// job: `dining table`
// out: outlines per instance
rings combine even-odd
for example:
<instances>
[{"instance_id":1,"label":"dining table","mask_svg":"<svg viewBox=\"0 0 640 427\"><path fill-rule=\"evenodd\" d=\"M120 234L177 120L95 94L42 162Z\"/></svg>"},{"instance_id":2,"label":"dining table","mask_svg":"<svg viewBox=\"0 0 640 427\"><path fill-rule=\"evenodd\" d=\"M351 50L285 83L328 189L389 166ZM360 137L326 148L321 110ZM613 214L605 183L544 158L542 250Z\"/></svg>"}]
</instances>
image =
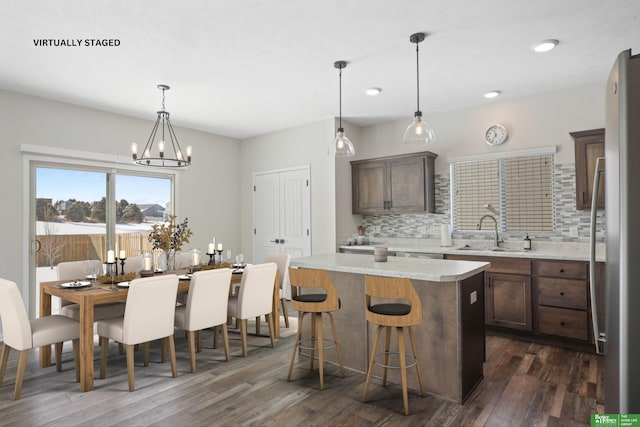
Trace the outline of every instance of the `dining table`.
<instances>
[{"instance_id":1,"label":"dining table","mask_svg":"<svg viewBox=\"0 0 640 427\"><path fill-rule=\"evenodd\" d=\"M40 317L50 316L52 308L52 295L80 305L79 369L80 373L80 389L84 392L94 390L94 309L96 305L126 301L129 288L108 283L92 282L89 286L67 287L63 286L68 280L40 282ZM277 273L274 282L274 294L272 304L272 314L274 321L276 338L280 336L279 307L279 283ZM175 272L179 277L178 292L188 292L190 284L188 270ZM40 367L46 367L51 366L51 345L40 347ZM234 284L241 282L242 278L242 272L235 269L230 282L230 294Z\"/></svg>"}]
</instances>

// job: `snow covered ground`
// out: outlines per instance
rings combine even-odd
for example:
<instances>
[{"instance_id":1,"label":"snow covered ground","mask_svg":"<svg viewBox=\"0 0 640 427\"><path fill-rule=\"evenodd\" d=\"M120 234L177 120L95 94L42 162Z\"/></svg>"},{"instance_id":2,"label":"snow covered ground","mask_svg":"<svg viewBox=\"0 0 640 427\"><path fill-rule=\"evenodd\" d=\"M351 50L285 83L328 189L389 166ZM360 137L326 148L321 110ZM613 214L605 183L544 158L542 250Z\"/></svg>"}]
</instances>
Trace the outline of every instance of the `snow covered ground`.
<instances>
[{"instance_id":1,"label":"snow covered ground","mask_svg":"<svg viewBox=\"0 0 640 427\"><path fill-rule=\"evenodd\" d=\"M72 235L73 234L105 234L106 226L104 223L67 222L53 222L49 223L42 221L37 221L36 234L41 235L45 234L45 225L49 224L52 230L52 234ZM116 224L116 233L129 233L149 231L154 223L150 222L144 222L139 224Z\"/></svg>"}]
</instances>

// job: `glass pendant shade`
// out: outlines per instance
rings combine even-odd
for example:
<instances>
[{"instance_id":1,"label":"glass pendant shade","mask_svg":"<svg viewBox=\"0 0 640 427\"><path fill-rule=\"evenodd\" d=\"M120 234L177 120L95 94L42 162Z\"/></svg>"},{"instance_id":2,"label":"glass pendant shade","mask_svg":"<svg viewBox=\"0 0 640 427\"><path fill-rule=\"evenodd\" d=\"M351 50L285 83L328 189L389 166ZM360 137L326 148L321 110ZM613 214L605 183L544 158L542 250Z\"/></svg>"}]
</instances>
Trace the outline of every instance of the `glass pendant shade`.
<instances>
[{"instance_id":1,"label":"glass pendant shade","mask_svg":"<svg viewBox=\"0 0 640 427\"><path fill-rule=\"evenodd\" d=\"M336 148L335 155L337 157L346 157L355 155L355 151L354 147L352 143L346 135L343 128L339 128L336 134L335 143L335 150Z\"/></svg>"},{"instance_id":2,"label":"glass pendant shade","mask_svg":"<svg viewBox=\"0 0 640 427\"><path fill-rule=\"evenodd\" d=\"M414 121L408 126L404 134L403 141L404 144L426 144L434 142L435 138L435 134L434 131L428 123L422 118L422 114L419 111L415 113Z\"/></svg>"}]
</instances>

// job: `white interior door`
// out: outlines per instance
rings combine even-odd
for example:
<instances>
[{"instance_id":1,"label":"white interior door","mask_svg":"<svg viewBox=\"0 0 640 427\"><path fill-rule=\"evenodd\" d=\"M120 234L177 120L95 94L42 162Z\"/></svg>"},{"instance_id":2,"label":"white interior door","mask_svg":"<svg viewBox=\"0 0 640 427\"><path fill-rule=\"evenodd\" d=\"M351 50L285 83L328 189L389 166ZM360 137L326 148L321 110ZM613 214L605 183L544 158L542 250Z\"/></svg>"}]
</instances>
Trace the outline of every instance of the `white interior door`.
<instances>
[{"instance_id":1,"label":"white interior door","mask_svg":"<svg viewBox=\"0 0 640 427\"><path fill-rule=\"evenodd\" d=\"M269 251L286 252L293 258L311 255L310 202L310 172L308 167L294 169L254 174L254 241L253 262L260 263L264 261L265 254ZM289 299L290 289L288 285L284 292Z\"/></svg>"}]
</instances>

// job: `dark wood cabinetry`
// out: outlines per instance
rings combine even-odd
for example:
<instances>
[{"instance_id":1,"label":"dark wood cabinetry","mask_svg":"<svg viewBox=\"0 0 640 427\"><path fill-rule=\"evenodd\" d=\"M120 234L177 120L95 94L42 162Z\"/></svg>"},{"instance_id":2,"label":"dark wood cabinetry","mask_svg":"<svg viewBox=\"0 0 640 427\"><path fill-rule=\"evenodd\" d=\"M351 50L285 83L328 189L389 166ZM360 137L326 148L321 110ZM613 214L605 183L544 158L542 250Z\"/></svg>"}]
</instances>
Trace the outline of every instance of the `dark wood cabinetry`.
<instances>
[{"instance_id":1,"label":"dark wood cabinetry","mask_svg":"<svg viewBox=\"0 0 640 427\"><path fill-rule=\"evenodd\" d=\"M599 157L604 157L605 151L605 130L602 128L590 130L570 133L574 140L575 148L576 190L576 209L581 210L586 210L591 208L592 202L592 196L596 159ZM597 206L599 208L604 208L604 176L601 176Z\"/></svg>"},{"instance_id":2,"label":"dark wood cabinetry","mask_svg":"<svg viewBox=\"0 0 640 427\"><path fill-rule=\"evenodd\" d=\"M587 262L533 260L534 279L536 283L538 305L537 309L538 317L538 333L559 336L585 341L589 340L588 267Z\"/></svg>"},{"instance_id":3,"label":"dark wood cabinetry","mask_svg":"<svg viewBox=\"0 0 640 427\"><path fill-rule=\"evenodd\" d=\"M485 272L485 324L489 327L506 332L511 336L517 336L589 351L592 347L593 339L591 329L591 306L589 292L589 266L587 262L578 261L549 260L461 255L446 255L446 259L480 261L491 262L491 268ZM597 299L604 302L604 263L596 263L596 285ZM604 309L598 306L598 317L602 327L604 320Z\"/></svg>"},{"instance_id":4,"label":"dark wood cabinetry","mask_svg":"<svg viewBox=\"0 0 640 427\"><path fill-rule=\"evenodd\" d=\"M491 266L485 273L485 324L494 326L529 331L533 329L532 317L531 266L531 261L527 259L492 257L485 257L458 255L447 255L446 259L468 260L490 262Z\"/></svg>"},{"instance_id":5,"label":"dark wood cabinetry","mask_svg":"<svg viewBox=\"0 0 640 427\"><path fill-rule=\"evenodd\" d=\"M414 153L414 154L355 161L351 161L352 173L352 212L363 214L426 212L435 212L434 160L437 154L429 152Z\"/></svg>"}]
</instances>

